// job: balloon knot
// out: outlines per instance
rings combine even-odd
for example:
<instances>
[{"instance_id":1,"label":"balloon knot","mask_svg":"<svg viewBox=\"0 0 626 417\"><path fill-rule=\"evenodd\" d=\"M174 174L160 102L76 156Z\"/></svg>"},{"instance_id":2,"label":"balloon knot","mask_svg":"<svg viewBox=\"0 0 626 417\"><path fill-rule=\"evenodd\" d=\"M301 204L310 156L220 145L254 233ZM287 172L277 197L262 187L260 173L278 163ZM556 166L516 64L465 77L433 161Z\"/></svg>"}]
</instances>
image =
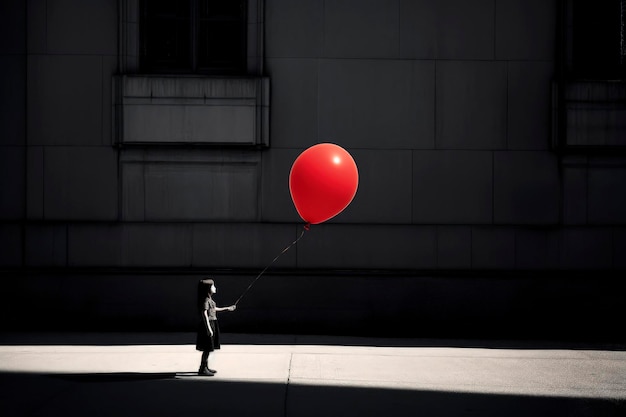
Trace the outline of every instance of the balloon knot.
<instances>
[{"instance_id":1,"label":"balloon knot","mask_svg":"<svg viewBox=\"0 0 626 417\"><path fill-rule=\"evenodd\" d=\"M309 223L308 223L304 225L304 229L305 231L309 231L310 229L311 224Z\"/></svg>"}]
</instances>

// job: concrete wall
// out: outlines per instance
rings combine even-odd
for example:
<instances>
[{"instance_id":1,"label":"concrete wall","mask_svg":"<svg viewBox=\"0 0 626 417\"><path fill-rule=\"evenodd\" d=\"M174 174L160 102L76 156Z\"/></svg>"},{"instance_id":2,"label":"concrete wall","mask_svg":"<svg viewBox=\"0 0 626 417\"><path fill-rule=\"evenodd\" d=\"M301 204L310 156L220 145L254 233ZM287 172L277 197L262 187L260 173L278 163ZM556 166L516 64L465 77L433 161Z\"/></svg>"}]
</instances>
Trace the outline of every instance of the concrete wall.
<instances>
[{"instance_id":1,"label":"concrete wall","mask_svg":"<svg viewBox=\"0 0 626 417\"><path fill-rule=\"evenodd\" d=\"M516 0L264 0L264 72L271 82L269 148L151 147L121 148L114 146L113 81L120 67L118 9L128 4L114 0L13 0L2 2L0 149L0 263L3 277L5 315L18 310L13 328L41 327L29 312L31 303L51 303L52 328L193 328L193 295L196 279L212 273L221 285L220 302L231 303L266 265L302 232L302 222L292 204L288 188L289 168L301 151L318 142L336 142L351 152L360 171L359 191L350 206L336 218L312 228L298 244L277 261L231 317L224 317L226 331L368 332L370 321L400 323L403 335L472 336L463 323L481 322L479 335L549 336L554 323L569 317L576 321L612 318L620 309L623 280L614 278L626 268L626 158L615 154L558 153L552 149L552 86L557 70L558 1ZM593 317L579 315L583 304L597 312ZM529 304L537 326L528 326ZM497 316L509 324L492 322Z\"/></svg>"}]
</instances>

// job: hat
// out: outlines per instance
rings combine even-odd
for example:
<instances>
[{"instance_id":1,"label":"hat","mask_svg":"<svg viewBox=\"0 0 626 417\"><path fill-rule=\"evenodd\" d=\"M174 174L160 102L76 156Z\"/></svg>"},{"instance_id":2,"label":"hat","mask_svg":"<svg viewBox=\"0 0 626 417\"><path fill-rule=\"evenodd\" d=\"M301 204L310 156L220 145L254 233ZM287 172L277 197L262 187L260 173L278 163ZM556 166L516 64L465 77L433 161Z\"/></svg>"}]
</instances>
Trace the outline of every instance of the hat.
<instances>
[{"instance_id":1,"label":"hat","mask_svg":"<svg viewBox=\"0 0 626 417\"><path fill-rule=\"evenodd\" d=\"M203 284L210 285L214 285L214 280L212 279L207 278L207 279L200 280L200 283Z\"/></svg>"}]
</instances>

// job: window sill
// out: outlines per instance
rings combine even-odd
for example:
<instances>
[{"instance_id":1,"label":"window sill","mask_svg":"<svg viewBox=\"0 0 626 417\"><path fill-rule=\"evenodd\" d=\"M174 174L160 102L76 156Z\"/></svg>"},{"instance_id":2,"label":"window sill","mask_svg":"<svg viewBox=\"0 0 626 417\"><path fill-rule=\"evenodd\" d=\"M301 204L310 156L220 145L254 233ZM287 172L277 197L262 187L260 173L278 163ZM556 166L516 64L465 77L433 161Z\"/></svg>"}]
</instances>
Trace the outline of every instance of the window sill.
<instances>
[{"instance_id":1,"label":"window sill","mask_svg":"<svg viewBox=\"0 0 626 417\"><path fill-rule=\"evenodd\" d=\"M252 147L269 147L269 77L220 77L145 75L118 75L113 77L113 118L114 144L118 146L155 146L188 145Z\"/></svg>"},{"instance_id":2,"label":"window sill","mask_svg":"<svg viewBox=\"0 0 626 417\"><path fill-rule=\"evenodd\" d=\"M626 100L626 82L622 81L596 80L576 80L563 83L564 131L565 135L563 143L565 150L576 151L591 151L595 152L622 149L626 149Z\"/></svg>"}]
</instances>

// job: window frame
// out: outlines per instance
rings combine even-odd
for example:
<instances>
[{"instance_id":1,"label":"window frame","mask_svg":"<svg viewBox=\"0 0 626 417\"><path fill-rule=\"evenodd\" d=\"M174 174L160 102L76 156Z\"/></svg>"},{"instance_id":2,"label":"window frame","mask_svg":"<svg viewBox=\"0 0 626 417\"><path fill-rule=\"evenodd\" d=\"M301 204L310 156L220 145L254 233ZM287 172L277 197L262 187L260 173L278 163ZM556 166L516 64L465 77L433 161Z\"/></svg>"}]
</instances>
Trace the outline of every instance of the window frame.
<instances>
[{"instance_id":1,"label":"window frame","mask_svg":"<svg viewBox=\"0 0 626 417\"><path fill-rule=\"evenodd\" d=\"M237 15L207 16L202 16L200 8L200 0L187 0L188 4L183 9L184 15L174 16L169 19L185 22L185 26L180 34L183 41L183 51L184 55L169 64L165 63L159 64L155 54L150 53L153 49L153 40L150 36L150 27L160 18L150 13L149 5L151 4L149 0L139 0L140 11L139 22L140 31L139 36L140 50L139 65L141 73L164 74L197 74L220 75L244 75L247 70L246 62L247 42L247 0L238 0L240 10ZM208 63L216 60L215 50L202 51L203 41L209 42L203 38L201 32L209 26L202 22L213 21L219 24L229 22L234 23L233 33L222 35L226 37L233 36L238 38L234 43L238 52L222 65L214 64L203 64L203 61ZM179 5L180 3L172 2Z\"/></svg>"},{"instance_id":2,"label":"window frame","mask_svg":"<svg viewBox=\"0 0 626 417\"><path fill-rule=\"evenodd\" d=\"M621 70L616 73L615 69L604 74L596 72L593 77L576 67L574 37L575 29L574 8L576 0L559 0L559 7L557 33L557 68L554 79L552 93L552 149L561 154L604 155L626 155L626 136L624 127L618 122L626 116L626 56L624 56L626 45L621 44ZM613 0L617 2L621 1L621 6L626 9L626 0ZM626 10L622 9L621 19L626 19ZM626 26L621 33L623 37Z\"/></svg>"},{"instance_id":3,"label":"window frame","mask_svg":"<svg viewBox=\"0 0 626 417\"><path fill-rule=\"evenodd\" d=\"M269 147L270 79L263 74L264 20L264 0L247 0L247 24L246 71L242 75L183 73L145 74L140 71L140 7L140 0L119 0L119 27L118 68L112 79L112 146L121 148L138 147L203 147L264 149ZM169 123L161 126L177 133L152 137L150 130L142 128L150 125L153 134L160 122ZM167 117L158 117L158 111L172 111ZM245 129L246 135L237 135L236 129Z\"/></svg>"},{"instance_id":4,"label":"window frame","mask_svg":"<svg viewBox=\"0 0 626 417\"><path fill-rule=\"evenodd\" d=\"M621 6L620 16L608 23L599 26L610 27L603 31L604 35L612 32L615 39L611 38L614 57L609 54L598 54L603 48L593 46L603 41L597 29L598 24L580 25L585 19L579 19L581 15L586 17L591 13L586 13L587 9L583 10L576 7L592 8L600 3L608 7L603 1L599 3L595 0L563 0L565 4L562 26L564 30L562 42L566 60L565 72L568 79L577 80L626 80L626 0L611 0L616 11ZM601 59L602 68L595 68L586 65L589 60L594 60ZM584 52L597 54L594 56L585 56ZM595 39L588 39L597 35Z\"/></svg>"},{"instance_id":5,"label":"window frame","mask_svg":"<svg viewBox=\"0 0 626 417\"><path fill-rule=\"evenodd\" d=\"M118 47L118 74L141 74L140 61L141 44L140 39L140 19L141 13L140 0L119 0L119 24ZM264 0L247 0L247 17L245 69L238 76L262 76L264 72ZM185 76L192 73L175 72L171 75ZM227 76L230 74L210 74L191 74L195 75L223 75Z\"/></svg>"}]
</instances>

